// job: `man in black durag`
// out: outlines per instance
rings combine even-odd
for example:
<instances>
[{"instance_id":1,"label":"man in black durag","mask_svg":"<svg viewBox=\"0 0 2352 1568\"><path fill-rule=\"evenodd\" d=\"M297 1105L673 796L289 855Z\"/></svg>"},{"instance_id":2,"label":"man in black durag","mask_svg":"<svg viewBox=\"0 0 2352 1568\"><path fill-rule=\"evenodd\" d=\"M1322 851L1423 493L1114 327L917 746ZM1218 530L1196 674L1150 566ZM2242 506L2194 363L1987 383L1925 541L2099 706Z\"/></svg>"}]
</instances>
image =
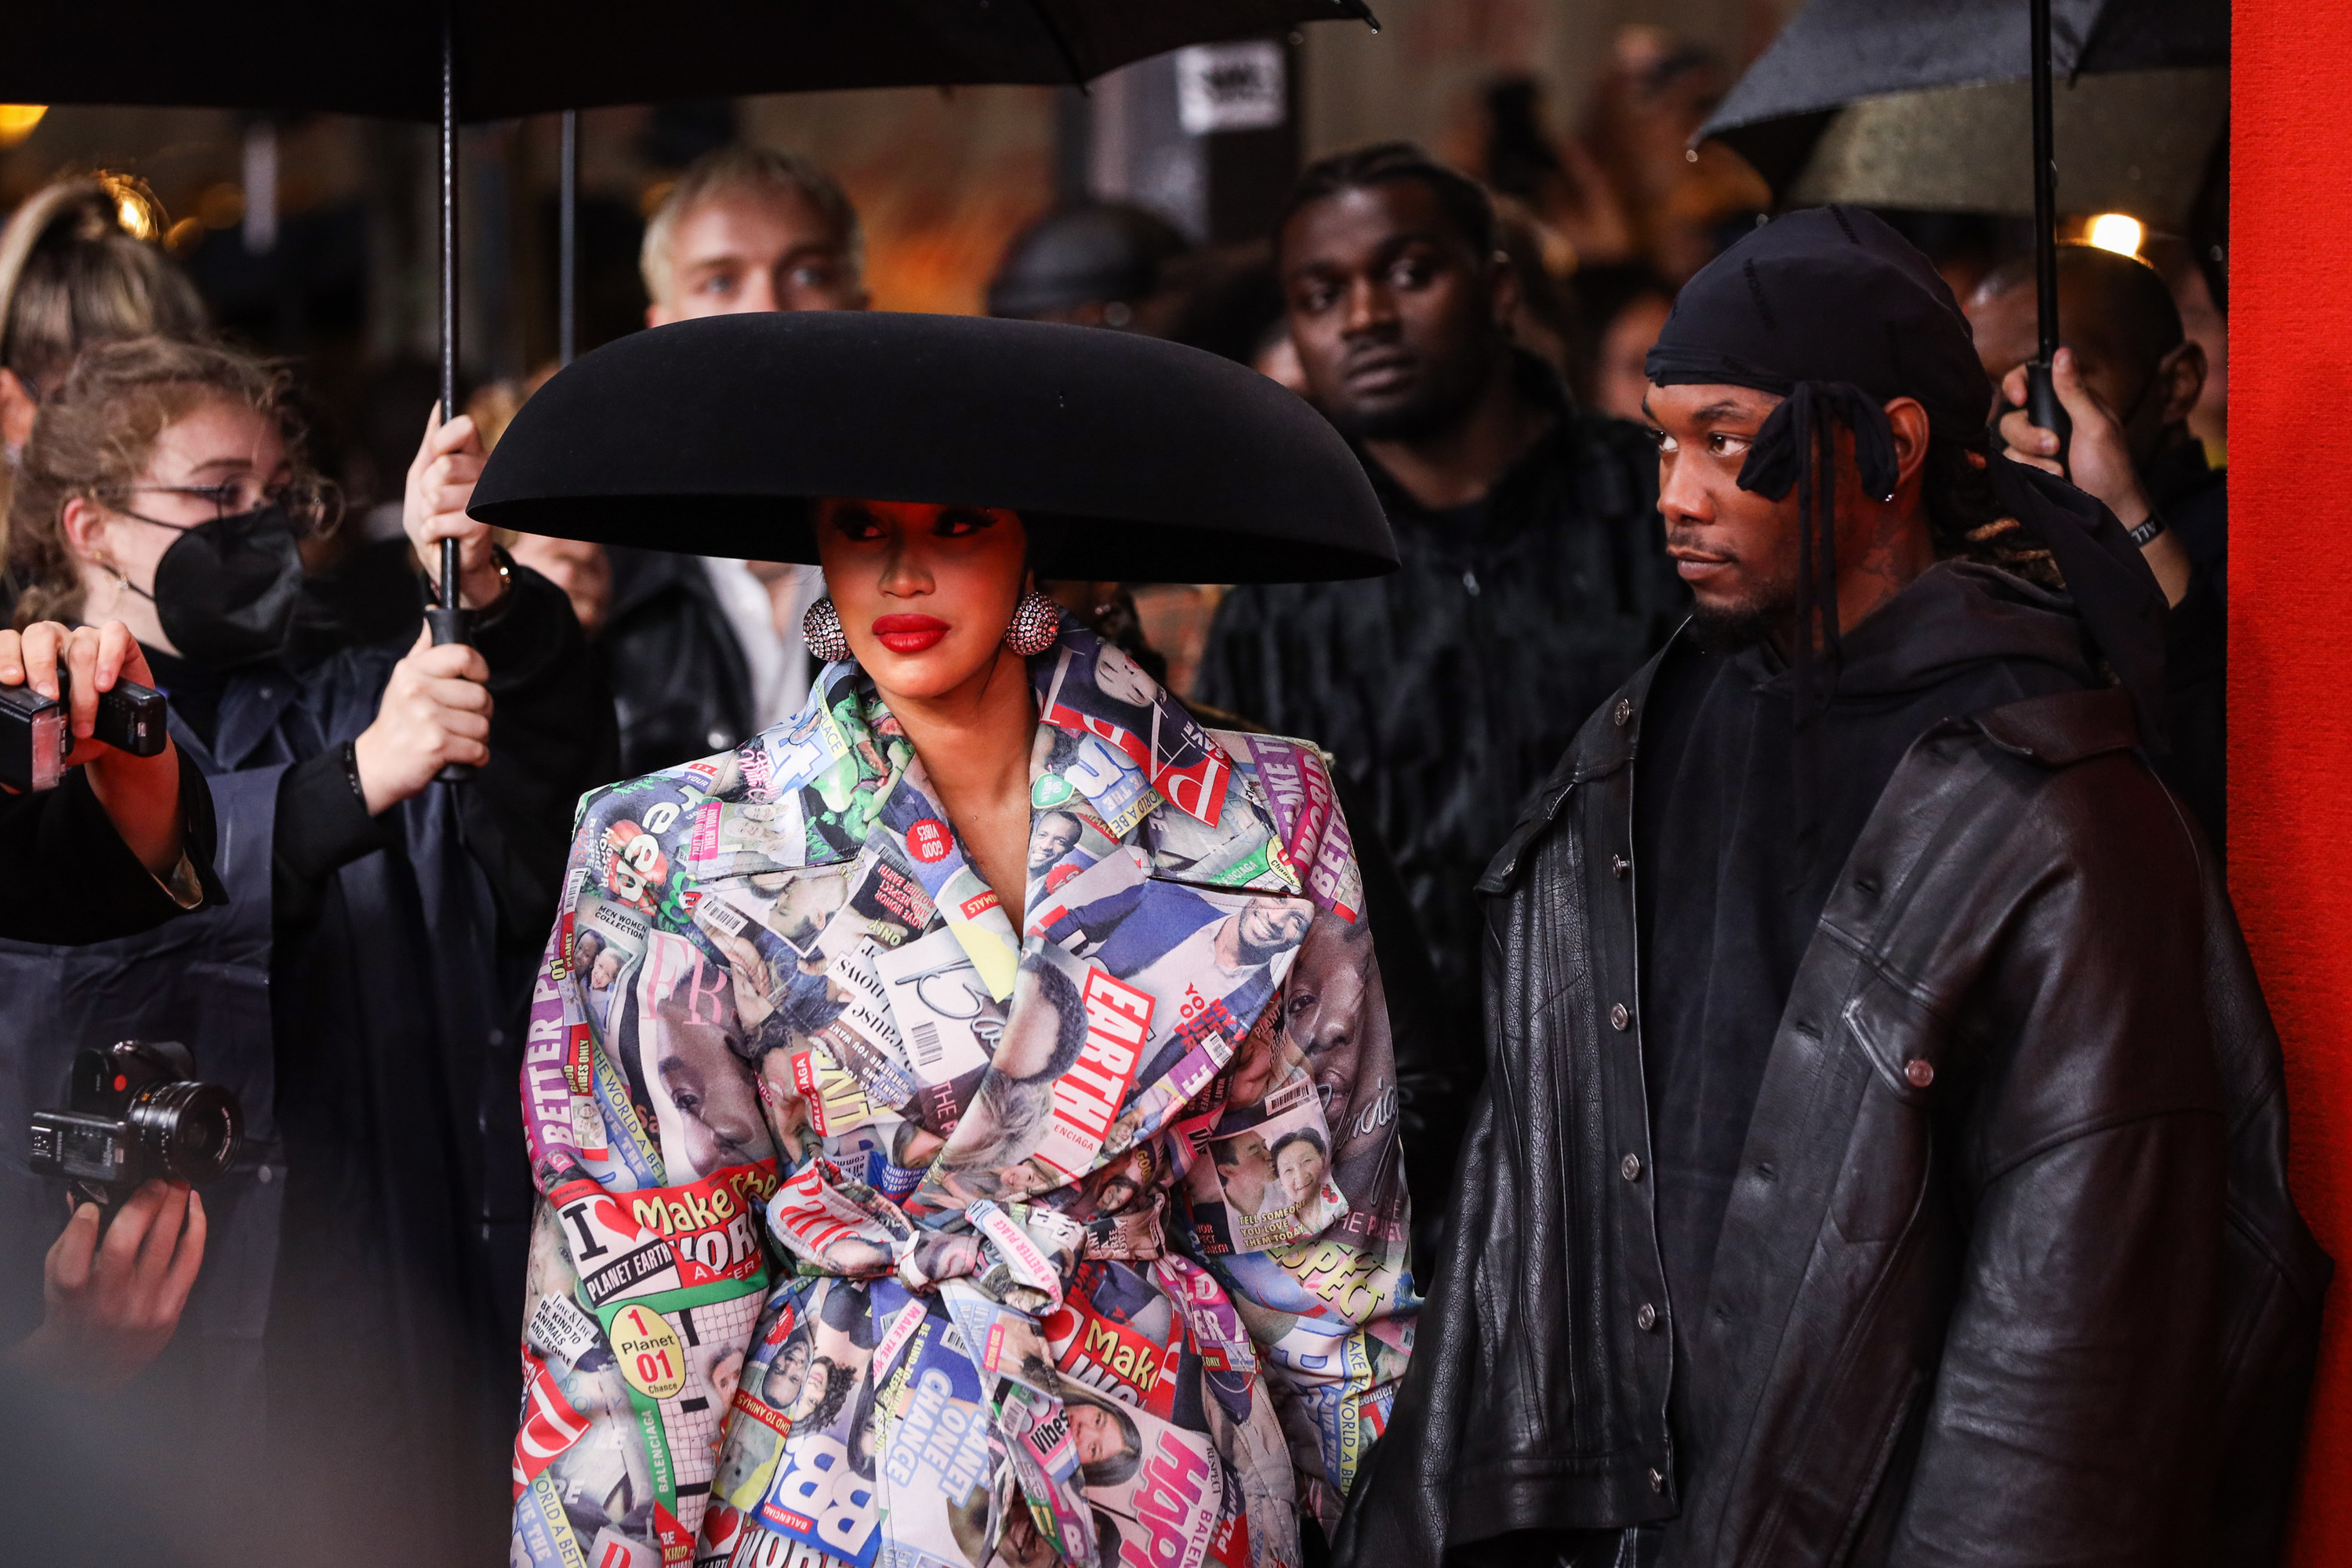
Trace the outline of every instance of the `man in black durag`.
<instances>
[{"instance_id":1,"label":"man in black durag","mask_svg":"<svg viewBox=\"0 0 2352 1568\"><path fill-rule=\"evenodd\" d=\"M1647 365L1667 542L1697 601L1694 622L1590 721L1487 871L1489 1085L1466 1143L1450 1243L1388 1431L1360 1477L1335 1552L1342 1564L2158 1563L2266 1561L2283 1531L2327 1267L2285 1193L2279 1052L2208 845L2144 760L2164 706L2163 595L2112 514L2055 478L1990 454L1988 384L1954 300L1925 258L1868 214L1832 208L1789 215L1742 240L1688 284Z\"/></svg>"}]
</instances>

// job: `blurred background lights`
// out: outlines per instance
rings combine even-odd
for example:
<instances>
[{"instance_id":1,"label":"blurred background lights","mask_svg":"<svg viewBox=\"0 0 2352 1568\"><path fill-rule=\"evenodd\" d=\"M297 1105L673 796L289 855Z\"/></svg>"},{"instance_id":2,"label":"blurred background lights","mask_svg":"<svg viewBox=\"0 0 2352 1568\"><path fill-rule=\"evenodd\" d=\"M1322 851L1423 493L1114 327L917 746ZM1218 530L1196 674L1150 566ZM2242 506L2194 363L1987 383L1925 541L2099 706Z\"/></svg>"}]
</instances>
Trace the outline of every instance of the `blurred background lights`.
<instances>
[{"instance_id":1,"label":"blurred background lights","mask_svg":"<svg viewBox=\"0 0 2352 1568\"><path fill-rule=\"evenodd\" d=\"M13 147L27 138L47 113L47 105L0 104L0 148Z\"/></svg>"},{"instance_id":2,"label":"blurred background lights","mask_svg":"<svg viewBox=\"0 0 2352 1568\"><path fill-rule=\"evenodd\" d=\"M134 175L101 170L95 176L116 204L119 219L124 230L139 239L152 241L160 237L166 226L161 205L143 180Z\"/></svg>"},{"instance_id":3,"label":"blurred background lights","mask_svg":"<svg viewBox=\"0 0 2352 1568\"><path fill-rule=\"evenodd\" d=\"M2092 220L2088 233L2090 243L2101 248L2126 255L2137 256L2144 236L2143 226L2137 220L2124 214L2109 213L2098 216Z\"/></svg>"}]
</instances>

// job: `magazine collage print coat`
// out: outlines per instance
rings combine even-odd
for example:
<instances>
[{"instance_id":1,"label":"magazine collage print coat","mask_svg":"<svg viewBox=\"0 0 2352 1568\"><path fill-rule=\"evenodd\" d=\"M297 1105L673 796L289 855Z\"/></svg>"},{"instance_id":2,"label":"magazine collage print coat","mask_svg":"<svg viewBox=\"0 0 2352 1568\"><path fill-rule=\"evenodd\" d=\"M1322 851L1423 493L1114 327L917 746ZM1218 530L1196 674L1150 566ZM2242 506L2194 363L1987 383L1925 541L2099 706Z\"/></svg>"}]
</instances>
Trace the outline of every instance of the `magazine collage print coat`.
<instances>
[{"instance_id":1,"label":"magazine collage print coat","mask_svg":"<svg viewBox=\"0 0 2352 1568\"><path fill-rule=\"evenodd\" d=\"M903 732L854 663L826 667L804 710L732 752L591 794L583 803L562 910L535 994L521 1089L541 1205L531 1246L511 1563L534 1568L652 1568L666 1564L1294 1568L1302 1508L1329 1528L1362 1452L1380 1433L1410 1351L1414 1310L1388 1020L1348 835L1320 753L1302 742L1203 730L1129 659L1066 620L1056 647L1028 661L1037 706L1024 931L968 861Z\"/></svg>"}]
</instances>

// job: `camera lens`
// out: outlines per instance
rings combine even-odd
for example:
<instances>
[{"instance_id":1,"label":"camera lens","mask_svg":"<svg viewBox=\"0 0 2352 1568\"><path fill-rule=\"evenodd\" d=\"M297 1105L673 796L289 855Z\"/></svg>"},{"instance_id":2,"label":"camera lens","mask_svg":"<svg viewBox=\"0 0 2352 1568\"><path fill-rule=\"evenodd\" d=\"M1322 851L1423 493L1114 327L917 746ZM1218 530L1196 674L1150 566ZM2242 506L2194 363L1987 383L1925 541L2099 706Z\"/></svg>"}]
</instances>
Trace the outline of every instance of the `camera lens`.
<instances>
[{"instance_id":1,"label":"camera lens","mask_svg":"<svg viewBox=\"0 0 2352 1568\"><path fill-rule=\"evenodd\" d=\"M137 1096L127 1117L134 1130L148 1170L163 1179L196 1184L206 1183L225 1172L236 1157L240 1114L234 1096L216 1085L183 1080L155 1086Z\"/></svg>"}]
</instances>

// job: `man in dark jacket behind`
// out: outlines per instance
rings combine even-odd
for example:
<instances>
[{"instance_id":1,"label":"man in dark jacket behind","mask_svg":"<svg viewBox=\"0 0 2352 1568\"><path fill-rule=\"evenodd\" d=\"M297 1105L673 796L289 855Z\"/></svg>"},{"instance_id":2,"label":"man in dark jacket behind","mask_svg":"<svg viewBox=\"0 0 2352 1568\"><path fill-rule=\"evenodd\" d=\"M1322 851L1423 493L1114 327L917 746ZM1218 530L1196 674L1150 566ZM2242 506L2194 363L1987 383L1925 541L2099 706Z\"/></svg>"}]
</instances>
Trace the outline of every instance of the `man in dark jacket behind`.
<instances>
[{"instance_id":1,"label":"man in dark jacket behind","mask_svg":"<svg viewBox=\"0 0 2352 1568\"><path fill-rule=\"evenodd\" d=\"M1482 1067L1475 880L1520 806L1592 708L1662 644L1688 602L1664 553L1654 510L1654 458L1637 426L1575 412L1553 370L1509 340L1519 285L1496 243L1494 211L1478 185L1407 144L1389 143L1325 160L1304 174L1278 230L1276 263L1288 302L1289 329L1316 403L1356 445L1388 513L1403 564L1394 576L1362 583L1236 588L1220 605L1192 695L1327 748L1396 862L1437 973L1438 1016L1451 1034L1454 1079L1407 1108L1409 1180L1423 1193L1441 1183Z\"/></svg>"},{"instance_id":2,"label":"man in dark jacket behind","mask_svg":"<svg viewBox=\"0 0 2352 1568\"><path fill-rule=\"evenodd\" d=\"M2328 1266L2287 1198L2278 1047L2203 836L2143 759L2165 710L2162 595L2115 517L2076 489L1986 450L1987 382L1951 295L1923 257L1868 215L1833 208L1786 216L1734 247L1689 284L1648 363L1668 544L1698 600L1694 625L1593 716L1486 873L1490 1076L1464 1153L1451 1242L1389 1430L1359 1477L1335 1551L1342 1564L2252 1563L2274 1559L2284 1531Z\"/></svg>"},{"instance_id":3,"label":"man in dark jacket behind","mask_svg":"<svg viewBox=\"0 0 2352 1568\"><path fill-rule=\"evenodd\" d=\"M2074 424L2065 477L2106 504L2136 539L2172 604L2168 637L2168 754L2152 759L2159 776L2195 813L2217 853L2225 852L2226 742L2226 482L2187 423L2204 389L2208 368L2201 345L2187 338L2179 307L2162 276L2144 260L2086 244L2059 247L2058 286L2063 347L2054 368L2056 390ZM1974 291L1967 306L1981 363L2001 394L2000 429L2012 456L2058 472L2054 441L2023 413L2024 366L2038 348L2038 296L2030 257L1998 267Z\"/></svg>"}]
</instances>

